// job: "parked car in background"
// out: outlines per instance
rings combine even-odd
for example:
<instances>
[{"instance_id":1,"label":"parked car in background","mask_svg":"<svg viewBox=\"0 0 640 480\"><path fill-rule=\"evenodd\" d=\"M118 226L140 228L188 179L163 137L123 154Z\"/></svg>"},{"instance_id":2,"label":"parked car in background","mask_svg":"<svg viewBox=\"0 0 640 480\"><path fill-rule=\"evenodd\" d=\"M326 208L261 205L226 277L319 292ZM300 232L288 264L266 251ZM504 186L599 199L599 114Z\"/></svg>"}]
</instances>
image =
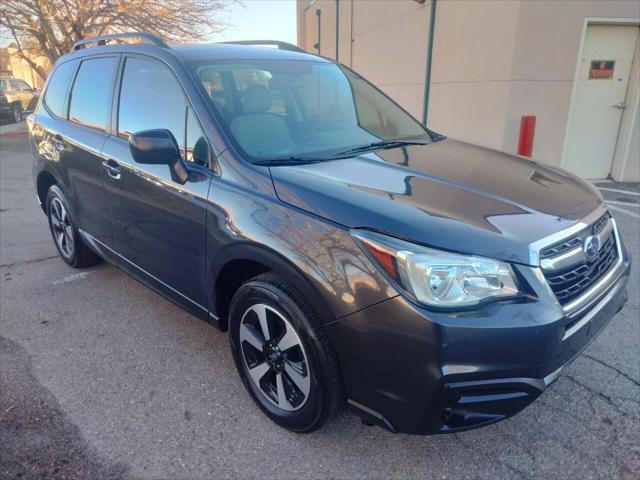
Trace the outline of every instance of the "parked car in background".
<instances>
[{"instance_id":1,"label":"parked car in background","mask_svg":"<svg viewBox=\"0 0 640 480\"><path fill-rule=\"evenodd\" d=\"M38 93L24 81L7 76L0 76L0 116L13 122L19 122L23 119L23 115L34 110L37 103Z\"/></svg>"},{"instance_id":2,"label":"parked car in background","mask_svg":"<svg viewBox=\"0 0 640 480\"><path fill-rule=\"evenodd\" d=\"M494 423L517 413L536 399L624 306L631 262L615 223L595 187L560 169L441 136L427 129L363 77L344 66L277 41L278 49L234 44L168 46L157 37L140 33L105 36L81 41L55 64L36 112L28 118L36 191L61 258L72 267L88 267L103 257L190 312L229 334L231 352L247 391L265 414L278 424L297 433L315 430L346 404L367 421L392 431L420 434L455 432ZM145 43L107 45L133 37Z\"/></svg>"}]
</instances>

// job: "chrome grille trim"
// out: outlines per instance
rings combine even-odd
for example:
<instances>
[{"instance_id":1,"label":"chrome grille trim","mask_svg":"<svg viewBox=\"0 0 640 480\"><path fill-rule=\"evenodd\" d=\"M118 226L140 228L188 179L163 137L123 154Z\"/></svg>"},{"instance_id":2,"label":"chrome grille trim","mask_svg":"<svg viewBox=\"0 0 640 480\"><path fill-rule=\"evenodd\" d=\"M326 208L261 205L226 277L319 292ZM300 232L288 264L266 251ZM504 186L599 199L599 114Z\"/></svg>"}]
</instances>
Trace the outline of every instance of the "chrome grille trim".
<instances>
[{"instance_id":1,"label":"chrome grille trim","mask_svg":"<svg viewBox=\"0 0 640 480\"><path fill-rule=\"evenodd\" d=\"M568 317L575 316L587 309L603 295L605 290L617 281L624 271L622 249L617 226L615 219L609 215L605 217L607 221L603 221L603 217L609 211L602 205L570 227L533 243L529 247L531 265L540 267L540 279L546 289L553 297L558 305ZM615 261L595 283L577 297L564 305L561 304L546 278L544 273L549 274L548 269L552 264L556 265L563 255L559 255L552 259L552 263L542 258L541 253L550 247L554 247L570 240L588 228L592 229L591 233L604 237L609 233L607 226L612 229L617 257ZM569 268L572 264L562 261L563 268ZM543 271L543 265L548 268Z\"/></svg>"},{"instance_id":2,"label":"chrome grille trim","mask_svg":"<svg viewBox=\"0 0 640 480\"><path fill-rule=\"evenodd\" d=\"M623 270L623 258L618 230L615 220L611 218L613 226L613 233L615 238L617 255L617 260L612 267L610 267L606 274L584 293L569 303L563 306L564 312L574 314L583 309L596 300L605 288L619 278Z\"/></svg>"},{"instance_id":3,"label":"chrome grille trim","mask_svg":"<svg viewBox=\"0 0 640 480\"><path fill-rule=\"evenodd\" d=\"M587 236L592 233L598 238L600 245L604 246L612 236L613 224L609 215L605 214L592 226L590 232L586 232L590 227L580 232L566 242L559 244L562 245L572 244L580 246L563 254L549 258L542 258L541 265L546 274L565 269L578 264L587 260L582 247L583 241L582 236ZM547 248L542 251L544 252L551 250Z\"/></svg>"},{"instance_id":4,"label":"chrome grille trim","mask_svg":"<svg viewBox=\"0 0 640 480\"><path fill-rule=\"evenodd\" d=\"M567 251L577 246L579 250L581 246L580 238L574 237L564 242L551 247L546 248L540 252L541 263L543 263L549 259L549 258L553 259Z\"/></svg>"},{"instance_id":5,"label":"chrome grille trim","mask_svg":"<svg viewBox=\"0 0 640 480\"><path fill-rule=\"evenodd\" d=\"M562 270L585 260L584 252L581 246L581 242L577 241L579 247L553 258L543 258L541 261L541 266L545 273L555 271ZM573 240L579 240L575 236Z\"/></svg>"},{"instance_id":6,"label":"chrome grille trim","mask_svg":"<svg viewBox=\"0 0 640 480\"><path fill-rule=\"evenodd\" d=\"M585 257L578 262L562 270L550 271L544 272L547 281L550 285L560 303L564 304L568 303L588 289L600 279L615 263L618 257L615 238L609 230L609 235L604 243L599 250L595 259L591 262Z\"/></svg>"},{"instance_id":7,"label":"chrome grille trim","mask_svg":"<svg viewBox=\"0 0 640 480\"><path fill-rule=\"evenodd\" d=\"M601 204L598 208L570 227L564 230L555 233L535 242L531 243L529 246L529 257L530 265L540 266L541 257L540 256L541 251L548 247L565 240L569 239L595 222L607 212L607 210L605 206Z\"/></svg>"}]
</instances>

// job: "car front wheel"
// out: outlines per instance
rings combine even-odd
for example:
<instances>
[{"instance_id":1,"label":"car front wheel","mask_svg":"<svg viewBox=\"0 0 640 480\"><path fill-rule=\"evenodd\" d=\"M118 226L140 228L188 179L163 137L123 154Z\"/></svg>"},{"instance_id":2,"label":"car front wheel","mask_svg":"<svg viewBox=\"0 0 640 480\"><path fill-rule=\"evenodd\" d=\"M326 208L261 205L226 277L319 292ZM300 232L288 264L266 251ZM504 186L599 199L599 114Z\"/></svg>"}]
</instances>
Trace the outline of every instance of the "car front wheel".
<instances>
[{"instance_id":1,"label":"car front wheel","mask_svg":"<svg viewBox=\"0 0 640 480\"><path fill-rule=\"evenodd\" d=\"M279 425L291 431L302 433L318 429L339 410L342 403L341 386L336 356L315 314L304 299L292 285L273 273L267 273L254 278L240 287L232 299L229 318L230 343L236 366L247 390L263 412Z\"/></svg>"},{"instance_id":2,"label":"car front wheel","mask_svg":"<svg viewBox=\"0 0 640 480\"><path fill-rule=\"evenodd\" d=\"M12 118L14 123L17 123L21 121L23 116L22 109L18 106L17 105L13 107L12 112Z\"/></svg>"}]
</instances>

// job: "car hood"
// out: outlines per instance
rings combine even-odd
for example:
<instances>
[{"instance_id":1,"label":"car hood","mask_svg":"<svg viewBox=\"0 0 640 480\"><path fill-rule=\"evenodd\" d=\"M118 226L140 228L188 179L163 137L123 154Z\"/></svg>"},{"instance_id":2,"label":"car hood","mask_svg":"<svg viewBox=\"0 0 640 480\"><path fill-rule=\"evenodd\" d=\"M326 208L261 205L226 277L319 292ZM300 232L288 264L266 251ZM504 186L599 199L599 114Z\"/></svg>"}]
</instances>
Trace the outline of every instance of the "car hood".
<instances>
[{"instance_id":1,"label":"car hood","mask_svg":"<svg viewBox=\"0 0 640 480\"><path fill-rule=\"evenodd\" d=\"M284 202L349 228L369 228L433 247L491 257L524 264L531 263L529 244L569 227L601 205L601 198L593 186L569 173L525 159L489 149L449 139L437 143L380 151L351 158L305 165L270 167L277 196Z\"/></svg>"}]
</instances>

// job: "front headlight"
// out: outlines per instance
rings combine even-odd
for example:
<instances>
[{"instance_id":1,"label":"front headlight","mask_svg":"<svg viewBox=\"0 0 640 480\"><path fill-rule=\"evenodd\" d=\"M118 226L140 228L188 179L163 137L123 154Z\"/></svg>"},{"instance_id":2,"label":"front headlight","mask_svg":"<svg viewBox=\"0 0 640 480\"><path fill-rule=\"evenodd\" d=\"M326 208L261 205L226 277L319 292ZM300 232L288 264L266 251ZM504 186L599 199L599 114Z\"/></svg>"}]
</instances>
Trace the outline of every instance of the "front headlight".
<instances>
[{"instance_id":1,"label":"front headlight","mask_svg":"<svg viewBox=\"0 0 640 480\"><path fill-rule=\"evenodd\" d=\"M352 230L352 235L375 262L387 273L400 289L418 302L428 306L444 308L466 307L476 305L490 299L502 299L520 296L511 266L507 263L483 257L457 254L416 245L393 237L365 230Z\"/></svg>"}]
</instances>

